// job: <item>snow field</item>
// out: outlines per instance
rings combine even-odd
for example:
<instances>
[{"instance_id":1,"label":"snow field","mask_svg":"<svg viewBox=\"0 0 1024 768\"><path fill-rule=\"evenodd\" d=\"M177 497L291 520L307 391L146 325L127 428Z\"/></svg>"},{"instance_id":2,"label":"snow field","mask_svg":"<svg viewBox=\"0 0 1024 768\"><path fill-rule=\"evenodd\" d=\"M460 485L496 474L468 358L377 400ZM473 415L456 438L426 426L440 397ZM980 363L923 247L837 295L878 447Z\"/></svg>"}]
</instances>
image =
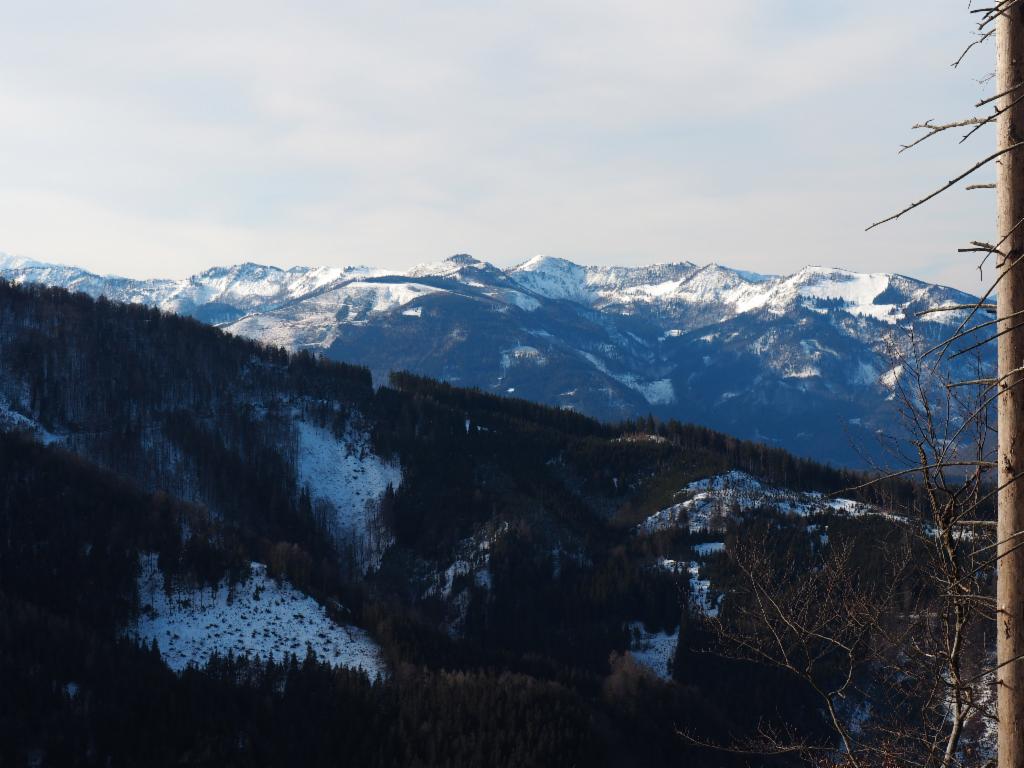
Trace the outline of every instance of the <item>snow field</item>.
<instances>
[{"instance_id":1,"label":"snow field","mask_svg":"<svg viewBox=\"0 0 1024 768\"><path fill-rule=\"evenodd\" d=\"M364 629L336 624L321 605L286 582L279 583L268 576L266 565L253 562L248 580L230 587L225 581L214 588L175 590L168 596L155 554L142 556L138 588L141 608L137 626L128 634L148 644L155 640L165 661L171 669L180 672L191 664L202 666L214 654L281 660L292 654L303 658L310 647L319 659L335 666L363 669L371 677L387 674L380 649Z\"/></svg>"},{"instance_id":2,"label":"snow field","mask_svg":"<svg viewBox=\"0 0 1024 768\"><path fill-rule=\"evenodd\" d=\"M340 441L331 431L303 421L295 421L298 437L298 456L297 467L300 486L308 487L313 503L327 504L330 515L332 531L338 542L355 542L363 571L378 566L383 553L391 543L391 538L377 519L380 502L389 484L396 490L403 479L398 464L386 463L371 451L368 435L350 427Z\"/></svg>"},{"instance_id":3,"label":"snow field","mask_svg":"<svg viewBox=\"0 0 1024 768\"><path fill-rule=\"evenodd\" d=\"M629 625L631 638L630 653L637 662L648 668L664 681L671 681L671 663L675 654L678 638L678 632L666 632L652 633L647 631L642 622L634 622Z\"/></svg>"},{"instance_id":4,"label":"snow field","mask_svg":"<svg viewBox=\"0 0 1024 768\"><path fill-rule=\"evenodd\" d=\"M689 499L656 512L637 527L640 533L649 534L687 524L693 533L720 528L719 521L737 509L748 510L760 507L770 507L782 513L803 517L823 513L839 513L855 516L867 514L884 514L876 507L847 499L830 499L817 492L807 493L788 490L766 484L746 473L736 470L690 483L682 492L690 495Z\"/></svg>"}]
</instances>

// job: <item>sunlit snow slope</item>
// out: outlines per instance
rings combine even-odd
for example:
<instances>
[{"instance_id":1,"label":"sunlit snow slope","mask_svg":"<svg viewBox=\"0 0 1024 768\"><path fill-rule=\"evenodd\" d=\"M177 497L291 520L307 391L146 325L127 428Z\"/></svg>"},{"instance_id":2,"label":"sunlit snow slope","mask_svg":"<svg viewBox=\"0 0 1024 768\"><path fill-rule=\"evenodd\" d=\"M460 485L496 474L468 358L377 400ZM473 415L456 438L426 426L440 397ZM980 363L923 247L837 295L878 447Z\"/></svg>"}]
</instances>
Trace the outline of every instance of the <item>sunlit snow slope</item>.
<instances>
[{"instance_id":1,"label":"sunlit snow slope","mask_svg":"<svg viewBox=\"0 0 1024 768\"><path fill-rule=\"evenodd\" d=\"M148 643L155 640L165 662L178 672L191 664L202 666L214 653L282 660L293 654L302 659L310 648L319 659L334 665L362 669L372 677L386 673L378 646L363 629L337 624L329 617L325 608L284 581L280 582L268 577L265 565L253 562L248 580L230 587L225 582L214 588L167 591L154 554L142 558L139 583L140 617L132 634Z\"/></svg>"}]
</instances>

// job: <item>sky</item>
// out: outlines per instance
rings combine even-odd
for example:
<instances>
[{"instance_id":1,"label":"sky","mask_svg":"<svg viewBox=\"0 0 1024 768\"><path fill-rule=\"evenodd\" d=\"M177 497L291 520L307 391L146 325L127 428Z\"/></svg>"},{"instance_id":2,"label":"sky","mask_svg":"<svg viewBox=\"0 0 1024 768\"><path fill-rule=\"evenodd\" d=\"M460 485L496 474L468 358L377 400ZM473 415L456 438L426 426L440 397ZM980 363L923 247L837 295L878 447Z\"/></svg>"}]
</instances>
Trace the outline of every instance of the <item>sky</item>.
<instances>
[{"instance_id":1,"label":"sky","mask_svg":"<svg viewBox=\"0 0 1024 768\"><path fill-rule=\"evenodd\" d=\"M516 0L420 0L160 3L55 1L0 3L0 252L137 277L182 277L212 266L250 261L281 266L369 264L398 270L463 251L505 267L543 253L587 264L641 264L684 260L785 274L809 264L898 272L975 291L981 286L973 258L955 252L971 240L989 240L995 217L992 192L955 190L893 224L865 234L864 227L927 193L993 150L991 128L958 146L959 134L930 140L911 153L896 155L917 121L965 117L992 86L978 82L992 69L993 48L981 48L958 70L949 66L972 37L967 0L731 0L728 4L689 0Z\"/></svg>"}]
</instances>

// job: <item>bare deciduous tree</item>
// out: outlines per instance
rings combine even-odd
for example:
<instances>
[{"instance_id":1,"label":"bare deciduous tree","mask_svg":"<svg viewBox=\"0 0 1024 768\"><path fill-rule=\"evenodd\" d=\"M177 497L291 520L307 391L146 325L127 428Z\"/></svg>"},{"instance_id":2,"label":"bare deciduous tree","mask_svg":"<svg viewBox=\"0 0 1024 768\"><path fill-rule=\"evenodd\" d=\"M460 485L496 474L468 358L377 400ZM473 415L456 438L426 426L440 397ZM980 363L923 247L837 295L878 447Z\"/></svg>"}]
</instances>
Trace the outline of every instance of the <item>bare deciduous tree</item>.
<instances>
[{"instance_id":1,"label":"bare deciduous tree","mask_svg":"<svg viewBox=\"0 0 1024 768\"><path fill-rule=\"evenodd\" d=\"M898 535L890 541L869 542L885 573L865 580L852 541L832 540L810 571L772 561L767 543L737 547L731 555L744 589L727 597L719 616L707 620L716 637L717 652L783 670L812 691L825 714L831 737L814 741L787 726L761 727L757 735L726 745L731 750L754 754L795 754L816 765L846 765L855 768L902 765L944 768L985 765L991 758L994 727L994 663L991 651L994 622L993 576L996 561L992 474L994 390L985 359L975 350L953 370L910 328L906 334L894 333L887 347L891 392L901 425L887 442L900 469L881 473L866 485L877 489L881 479L910 474L917 480L916 493L908 500L882 499L874 514L887 519ZM969 380L952 380L951 372L974 372ZM966 335L963 350L972 345Z\"/></svg>"},{"instance_id":2,"label":"bare deciduous tree","mask_svg":"<svg viewBox=\"0 0 1024 768\"><path fill-rule=\"evenodd\" d=\"M1024 768L1024 482L1024 300L1024 12L1023 0L995 0L984 7L970 9L978 24L974 36L952 66L991 41L996 48L993 94L975 103L976 114L945 121L926 120L912 127L922 134L899 149L901 153L939 136L959 132L961 144L991 125L996 129L995 146L978 161L919 199L868 227L892 222L954 188L996 191L996 236L976 239L958 251L980 254L979 270L993 258L995 276L976 303L931 308L920 314L951 313L953 331L929 347L911 328L890 346L892 390L905 430L888 442L900 463L871 482L903 476L916 481L920 496L893 517L917 539L909 551L889 551L893 577L906 580L900 589L886 590L863 583L851 569L849 552L841 548L826 555L810 575L780 574L761 551L749 548L733 553L747 590L726 601L720 619L711 620L722 644L735 655L789 671L817 693L834 731L832 744L811 743L789 728L763 729L759 736L730 748L775 754L798 753L819 764L943 766L992 764L992 741L996 741L999 768ZM963 376L963 358L997 346L995 375L978 356L973 375ZM849 698L872 706L872 717L854 726ZM995 166L996 182L975 182L976 173Z\"/></svg>"},{"instance_id":3,"label":"bare deciduous tree","mask_svg":"<svg viewBox=\"0 0 1024 768\"><path fill-rule=\"evenodd\" d=\"M879 224L897 218L956 184L981 167L996 162L996 183L972 186L996 189L996 243L976 242L962 251L984 252L983 262L995 255L995 280L943 347L940 356L952 345L993 294L997 294L995 333L978 344L997 341L997 373L991 383L998 409L997 427L996 486L998 521L992 559L997 569L996 620L996 660L998 700L998 764L1003 768L1024 768L1024 546L1024 484L1017 481L1024 477L1024 394L1019 386L1024 380L1024 273L1020 265L1024 255L1024 159L1020 151L1024 140L1024 5L1018 0L996 0L989 6L971 10L979 16L977 36L953 65L957 66L968 52L991 39L996 45L995 94L976 103L977 109L994 105L992 114L939 124L929 121L918 126L927 133L912 145L953 128L971 126L963 141L988 124L996 125L995 152L944 186Z\"/></svg>"}]
</instances>

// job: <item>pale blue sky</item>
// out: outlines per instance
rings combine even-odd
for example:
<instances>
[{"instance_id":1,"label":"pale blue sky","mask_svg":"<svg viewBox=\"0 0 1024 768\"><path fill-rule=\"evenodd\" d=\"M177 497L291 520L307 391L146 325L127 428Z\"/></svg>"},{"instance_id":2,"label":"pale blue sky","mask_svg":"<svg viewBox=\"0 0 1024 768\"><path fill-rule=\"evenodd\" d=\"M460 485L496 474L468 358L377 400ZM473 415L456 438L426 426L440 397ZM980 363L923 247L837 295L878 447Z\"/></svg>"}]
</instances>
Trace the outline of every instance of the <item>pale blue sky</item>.
<instances>
[{"instance_id":1,"label":"pale blue sky","mask_svg":"<svg viewBox=\"0 0 1024 768\"><path fill-rule=\"evenodd\" d=\"M688 260L785 273L809 263L905 273L974 290L980 285L972 260L954 252L970 239L990 239L992 193L959 191L880 231L864 234L864 227L965 168L992 145L991 131L960 148L954 136L897 158L912 122L962 116L987 88L975 82L991 68L992 48L982 50L959 71L948 66L968 41L972 22L964 0L733 0L729 3L605 0L532 2L177 2L169 4L99 1L0 4L0 251L135 276L182 276L210 266L248 260L280 265L365 263L400 268L463 251L506 266L541 252L593 264Z\"/></svg>"}]
</instances>

